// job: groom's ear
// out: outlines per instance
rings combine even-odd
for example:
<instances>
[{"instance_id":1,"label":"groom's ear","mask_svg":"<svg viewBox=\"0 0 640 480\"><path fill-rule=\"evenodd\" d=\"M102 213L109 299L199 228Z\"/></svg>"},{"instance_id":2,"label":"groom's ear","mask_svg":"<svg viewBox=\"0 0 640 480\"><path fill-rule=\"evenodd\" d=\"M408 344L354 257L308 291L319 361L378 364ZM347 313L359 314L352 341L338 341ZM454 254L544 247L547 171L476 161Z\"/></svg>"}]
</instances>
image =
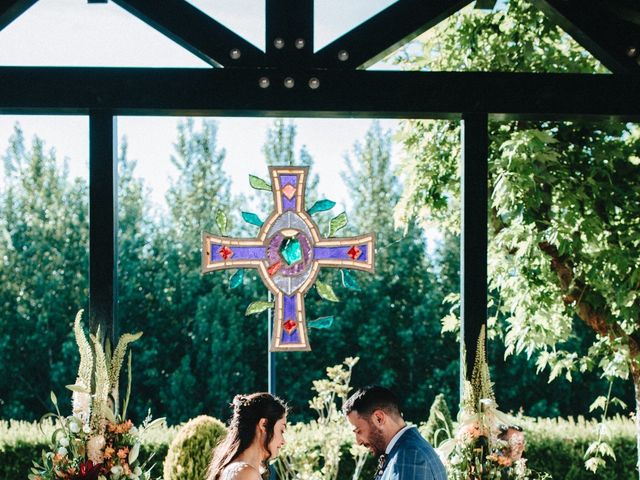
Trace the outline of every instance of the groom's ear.
<instances>
[{"instance_id":1,"label":"groom's ear","mask_svg":"<svg viewBox=\"0 0 640 480\"><path fill-rule=\"evenodd\" d=\"M384 411L380 409L374 411L371 418L375 426L380 426L384 424L386 420L386 415Z\"/></svg>"}]
</instances>

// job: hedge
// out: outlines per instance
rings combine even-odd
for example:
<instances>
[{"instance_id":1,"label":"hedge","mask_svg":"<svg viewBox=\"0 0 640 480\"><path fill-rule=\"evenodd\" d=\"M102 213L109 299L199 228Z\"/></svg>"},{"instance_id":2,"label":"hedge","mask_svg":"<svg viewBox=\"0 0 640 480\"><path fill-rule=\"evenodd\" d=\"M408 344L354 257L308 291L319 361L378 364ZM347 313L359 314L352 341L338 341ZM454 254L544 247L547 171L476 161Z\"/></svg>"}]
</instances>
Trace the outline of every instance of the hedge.
<instances>
[{"instance_id":1,"label":"hedge","mask_svg":"<svg viewBox=\"0 0 640 480\"><path fill-rule=\"evenodd\" d=\"M527 446L525 454L532 469L549 472L554 479L571 480L591 479L596 480L613 480L637 478L636 465L637 460L635 426L631 420L619 417L608 421L606 425L611 437L608 441L612 446L616 455L616 462L608 461L606 467L593 474L585 470L583 456L589 442L595 439L597 435L595 422L578 419L522 419L518 422L525 430L527 438ZM47 447L47 440L53 430L53 426L45 421L42 432L38 423L0 420L0 479L26 479L32 460L39 457L42 449ZM157 465L154 471L159 477L162 471L162 462L166 456L169 445L177 433L178 427L162 427L146 434L141 455L147 456L155 453L154 459ZM346 445L343 449L345 461L341 462L339 480L351 480L352 467ZM370 459L360 478L368 479L376 464Z\"/></svg>"}]
</instances>

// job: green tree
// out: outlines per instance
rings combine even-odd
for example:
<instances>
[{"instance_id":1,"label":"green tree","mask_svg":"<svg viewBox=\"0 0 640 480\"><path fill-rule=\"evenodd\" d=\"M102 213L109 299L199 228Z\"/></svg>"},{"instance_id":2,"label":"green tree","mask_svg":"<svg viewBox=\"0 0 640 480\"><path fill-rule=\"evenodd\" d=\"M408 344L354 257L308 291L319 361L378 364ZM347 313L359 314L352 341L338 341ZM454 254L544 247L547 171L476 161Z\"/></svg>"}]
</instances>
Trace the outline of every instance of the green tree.
<instances>
[{"instance_id":1,"label":"green tree","mask_svg":"<svg viewBox=\"0 0 640 480\"><path fill-rule=\"evenodd\" d=\"M490 191L489 217L490 221L489 266L490 287L497 296L507 355L522 353L536 356L539 370L550 367L550 379L598 369L606 379L632 377L636 388L636 410L640 402L639 321L640 303L638 299L640 264L637 256L640 209L640 161L637 156L640 133L635 125L614 122L514 122L490 123L489 185ZM407 53L402 61L411 69L460 70L587 72L602 71L602 67L526 1L511 0L504 9L489 13L466 10L448 20L423 38L421 52ZM416 120L404 123L403 139L407 155L403 167L407 187L399 207L400 218L418 218L424 223L434 223L455 234L459 229L459 129L455 123ZM581 322L592 332L589 347L577 350L575 322Z\"/></svg>"},{"instance_id":2,"label":"green tree","mask_svg":"<svg viewBox=\"0 0 640 480\"><path fill-rule=\"evenodd\" d=\"M0 383L0 416L14 418L35 419L50 409L49 392L53 390L62 397L70 398L69 392L64 393L64 385L74 382L77 356L71 328L76 311L84 306L87 297L88 193L86 182L81 180L71 181L66 168L58 167L54 150L46 152L44 141L36 137L28 150L21 129L17 124L4 157L5 175L4 189L0 194L0 255L2 259L0 301L2 312L0 316L0 364L5 366Z\"/></svg>"}]
</instances>

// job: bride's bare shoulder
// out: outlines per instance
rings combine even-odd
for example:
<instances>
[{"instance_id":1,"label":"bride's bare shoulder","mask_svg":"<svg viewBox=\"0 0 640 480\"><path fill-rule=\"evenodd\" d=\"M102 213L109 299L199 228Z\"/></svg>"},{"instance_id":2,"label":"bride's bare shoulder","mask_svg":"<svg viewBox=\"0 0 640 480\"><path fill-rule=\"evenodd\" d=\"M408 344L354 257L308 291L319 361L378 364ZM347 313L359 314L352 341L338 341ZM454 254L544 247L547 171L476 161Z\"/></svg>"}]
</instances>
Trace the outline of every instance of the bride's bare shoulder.
<instances>
[{"instance_id":1,"label":"bride's bare shoulder","mask_svg":"<svg viewBox=\"0 0 640 480\"><path fill-rule=\"evenodd\" d=\"M261 480L259 473L252 467L248 464L243 462L235 462L228 465L225 469L222 476L222 480Z\"/></svg>"}]
</instances>

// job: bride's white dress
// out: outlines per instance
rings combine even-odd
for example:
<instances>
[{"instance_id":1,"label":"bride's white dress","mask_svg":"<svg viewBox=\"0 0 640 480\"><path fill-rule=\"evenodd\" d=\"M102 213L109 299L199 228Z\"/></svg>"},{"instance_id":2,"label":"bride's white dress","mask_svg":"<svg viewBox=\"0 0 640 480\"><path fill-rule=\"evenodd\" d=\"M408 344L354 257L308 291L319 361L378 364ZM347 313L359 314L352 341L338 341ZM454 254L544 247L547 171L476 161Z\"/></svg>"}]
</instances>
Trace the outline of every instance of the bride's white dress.
<instances>
[{"instance_id":1,"label":"bride's white dress","mask_svg":"<svg viewBox=\"0 0 640 480\"><path fill-rule=\"evenodd\" d=\"M226 467L220 480L235 480L238 473L242 470L246 468L255 471L253 467L247 463L243 462L234 462Z\"/></svg>"}]
</instances>

